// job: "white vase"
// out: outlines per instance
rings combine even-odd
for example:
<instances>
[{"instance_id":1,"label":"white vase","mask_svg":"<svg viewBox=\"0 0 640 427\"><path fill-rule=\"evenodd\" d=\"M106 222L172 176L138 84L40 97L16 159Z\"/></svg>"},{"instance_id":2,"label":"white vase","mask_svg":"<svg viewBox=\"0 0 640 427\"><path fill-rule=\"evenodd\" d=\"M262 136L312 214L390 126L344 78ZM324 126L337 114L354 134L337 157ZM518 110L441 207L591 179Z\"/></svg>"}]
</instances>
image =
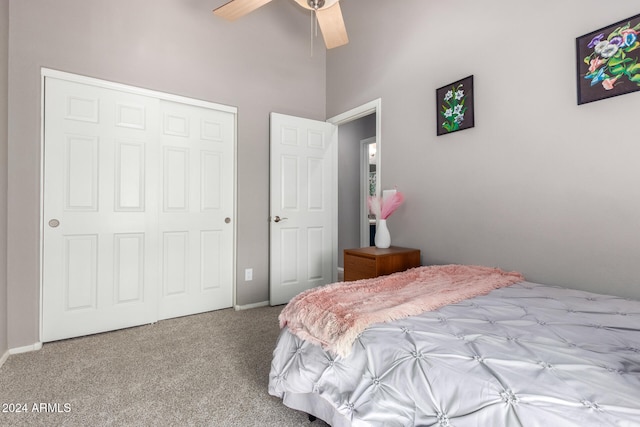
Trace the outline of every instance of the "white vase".
<instances>
[{"instance_id":1,"label":"white vase","mask_svg":"<svg viewBox=\"0 0 640 427\"><path fill-rule=\"evenodd\" d=\"M391 241L390 234L386 223L386 219L380 219L377 224L376 229L374 241L377 248L389 248Z\"/></svg>"}]
</instances>

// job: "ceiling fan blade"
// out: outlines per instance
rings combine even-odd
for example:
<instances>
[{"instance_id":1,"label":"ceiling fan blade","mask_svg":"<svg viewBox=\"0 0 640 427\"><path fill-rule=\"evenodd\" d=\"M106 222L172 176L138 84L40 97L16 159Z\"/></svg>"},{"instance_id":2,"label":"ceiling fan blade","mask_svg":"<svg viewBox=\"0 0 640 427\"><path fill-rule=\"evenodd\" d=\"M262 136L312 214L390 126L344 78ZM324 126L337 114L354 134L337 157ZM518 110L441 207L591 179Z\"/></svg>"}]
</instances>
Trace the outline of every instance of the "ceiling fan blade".
<instances>
[{"instance_id":1,"label":"ceiling fan blade","mask_svg":"<svg viewBox=\"0 0 640 427\"><path fill-rule=\"evenodd\" d=\"M347 34L339 2L336 2L333 6L317 10L316 13L317 19L322 32L325 43L327 49L331 49L337 47L347 44L349 40Z\"/></svg>"},{"instance_id":2,"label":"ceiling fan blade","mask_svg":"<svg viewBox=\"0 0 640 427\"><path fill-rule=\"evenodd\" d=\"M217 8L213 12L214 14L230 21L233 21L249 13L270 2L272 0L231 0L231 1Z\"/></svg>"}]
</instances>

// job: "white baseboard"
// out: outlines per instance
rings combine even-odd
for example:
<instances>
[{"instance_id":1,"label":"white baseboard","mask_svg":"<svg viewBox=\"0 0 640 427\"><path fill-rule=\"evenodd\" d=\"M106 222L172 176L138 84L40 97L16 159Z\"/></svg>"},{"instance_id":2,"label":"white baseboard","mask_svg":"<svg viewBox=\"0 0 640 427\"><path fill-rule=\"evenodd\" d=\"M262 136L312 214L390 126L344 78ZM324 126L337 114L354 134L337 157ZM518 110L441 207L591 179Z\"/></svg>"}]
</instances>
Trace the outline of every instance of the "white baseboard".
<instances>
[{"instance_id":1,"label":"white baseboard","mask_svg":"<svg viewBox=\"0 0 640 427\"><path fill-rule=\"evenodd\" d=\"M10 354L8 350L0 357L0 368L2 367L4 363L8 358L9 354Z\"/></svg>"},{"instance_id":2,"label":"white baseboard","mask_svg":"<svg viewBox=\"0 0 640 427\"><path fill-rule=\"evenodd\" d=\"M262 302L245 305L240 305L242 306L236 305L234 307L236 311L251 309L255 308L264 307L269 305L269 301L264 301Z\"/></svg>"},{"instance_id":3,"label":"white baseboard","mask_svg":"<svg viewBox=\"0 0 640 427\"><path fill-rule=\"evenodd\" d=\"M38 342L31 345L27 346L20 347L7 350L0 358L0 366L1 368L7 359L8 359L9 355L17 354L40 350L42 347L42 342Z\"/></svg>"},{"instance_id":4,"label":"white baseboard","mask_svg":"<svg viewBox=\"0 0 640 427\"><path fill-rule=\"evenodd\" d=\"M40 350L42 348L42 344L41 342L37 342L32 345L9 349L9 354L18 354L23 353Z\"/></svg>"}]
</instances>

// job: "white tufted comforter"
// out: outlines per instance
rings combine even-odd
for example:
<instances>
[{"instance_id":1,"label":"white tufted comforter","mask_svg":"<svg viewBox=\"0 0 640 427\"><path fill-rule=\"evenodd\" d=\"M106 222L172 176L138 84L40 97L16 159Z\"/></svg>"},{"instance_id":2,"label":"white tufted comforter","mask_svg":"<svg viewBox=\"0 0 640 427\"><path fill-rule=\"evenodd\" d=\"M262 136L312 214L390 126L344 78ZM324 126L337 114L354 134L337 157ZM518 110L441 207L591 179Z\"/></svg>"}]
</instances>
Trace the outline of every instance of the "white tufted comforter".
<instances>
[{"instance_id":1,"label":"white tufted comforter","mask_svg":"<svg viewBox=\"0 0 640 427\"><path fill-rule=\"evenodd\" d=\"M344 358L325 352L318 346L302 340L283 329L274 352L269 381L269 394L282 398L285 405L317 416L333 426L488 426L546 426L640 426L640 301L636 301L526 282L520 283L416 316L371 326L358 337L349 356Z\"/></svg>"}]
</instances>

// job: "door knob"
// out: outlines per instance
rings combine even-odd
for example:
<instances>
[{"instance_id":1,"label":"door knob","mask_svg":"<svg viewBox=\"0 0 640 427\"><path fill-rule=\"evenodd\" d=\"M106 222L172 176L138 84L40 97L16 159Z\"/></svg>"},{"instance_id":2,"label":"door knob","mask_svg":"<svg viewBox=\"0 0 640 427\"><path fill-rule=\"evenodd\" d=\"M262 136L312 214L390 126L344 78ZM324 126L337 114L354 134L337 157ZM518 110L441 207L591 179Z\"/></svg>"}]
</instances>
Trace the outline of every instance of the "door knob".
<instances>
[{"instance_id":1,"label":"door knob","mask_svg":"<svg viewBox=\"0 0 640 427\"><path fill-rule=\"evenodd\" d=\"M277 223L287 219L289 218L284 217L282 218L278 216L275 216L274 221L275 222Z\"/></svg>"},{"instance_id":2,"label":"door knob","mask_svg":"<svg viewBox=\"0 0 640 427\"><path fill-rule=\"evenodd\" d=\"M49 220L48 224L51 228L55 228L59 226L60 225L60 221L56 219L52 219L50 220Z\"/></svg>"}]
</instances>

